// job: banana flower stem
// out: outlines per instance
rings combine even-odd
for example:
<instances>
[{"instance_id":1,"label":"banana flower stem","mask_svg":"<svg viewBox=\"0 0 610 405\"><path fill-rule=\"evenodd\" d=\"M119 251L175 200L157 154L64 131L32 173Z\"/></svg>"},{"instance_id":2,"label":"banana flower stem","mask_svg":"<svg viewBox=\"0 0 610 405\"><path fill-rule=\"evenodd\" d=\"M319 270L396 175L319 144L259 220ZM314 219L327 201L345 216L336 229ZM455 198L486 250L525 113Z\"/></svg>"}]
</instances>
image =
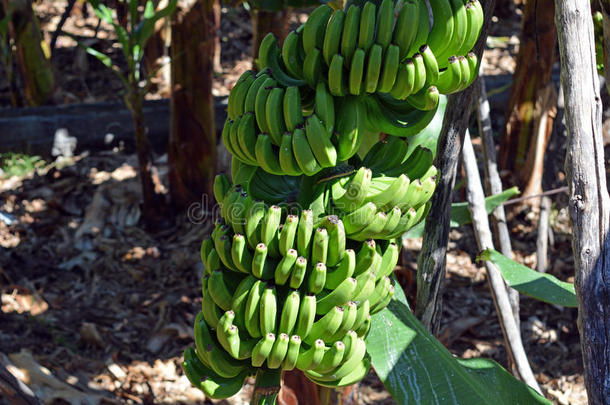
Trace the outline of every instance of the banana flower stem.
<instances>
[{"instance_id":1,"label":"banana flower stem","mask_svg":"<svg viewBox=\"0 0 610 405\"><path fill-rule=\"evenodd\" d=\"M261 368L257 371L254 389L251 400L251 405L276 405L276 400L280 389L281 377L281 369L273 370Z\"/></svg>"}]
</instances>

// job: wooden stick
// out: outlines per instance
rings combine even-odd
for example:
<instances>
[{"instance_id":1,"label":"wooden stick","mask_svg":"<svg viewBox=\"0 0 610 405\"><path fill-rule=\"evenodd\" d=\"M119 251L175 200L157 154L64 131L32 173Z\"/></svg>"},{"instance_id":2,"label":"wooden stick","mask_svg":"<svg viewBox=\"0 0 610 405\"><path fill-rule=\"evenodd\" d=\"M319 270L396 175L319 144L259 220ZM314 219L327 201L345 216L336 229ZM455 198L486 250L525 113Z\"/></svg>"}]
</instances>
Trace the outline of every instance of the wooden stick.
<instances>
[{"instance_id":1,"label":"wooden stick","mask_svg":"<svg viewBox=\"0 0 610 405\"><path fill-rule=\"evenodd\" d=\"M566 126L568 130L566 161L566 169L569 191L569 208L573 226L572 242L575 268L575 287L579 306L579 328L583 359L585 383L587 390L589 404L610 404L610 313L610 248L609 244L610 204L605 175L602 124L602 107L595 61L595 46L590 1L586 0L556 0L556 14L561 70L561 82L564 92Z\"/></svg>"},{"instance_id":2,"label":"wooden stick","mask_svg":"<svg viewBox=\"0 0 610 405\"><path fill-rule=\"evenodd\" d=\"M452 200L452 191L454 185L462 138L466 129L473 97L473 85L462 92L449 96L446 109L441 132L437 145L437 153L434 163L440 173L439 181L431 201L431 209L426 222L422 246L418 259L416 314L426 328L435 334L439 332L442 303L441 287L446 271L446 255L449 237L450 221L450 208ZM474 50L480 61L486 41L488 29L495 5L495 0L483 1L485 20L481 33Z\"/></svg>"},{"instance_id":3,"label":"wooden stick","mask_svg":"<svg viewBox=\"0 0 610 405\"><path fill-rule=\"evenodd\" d=\"M536 391L541 392L529 364L521 339L520 331L515 322L505 283L497 268L491 262L485 261L492 296L505 339L507 351L513 362L522 380ZM468 130L465 137L462 153L462 160L466 175L466 195L479 250L494 249L492 236L485 206L485 197L481 183L476 158Z\"/></svg>"},{"instance_id":4,"label":"wooden stick","mask_svg":"<svg viewBox=\"0 0 610 405\"><path fill-rule=\"evenodd\" d=\"M477 118L483 149L485 181L486 194L491 195L501 193L503 189L502 182L498 169L496 152L492 130L489 101L488 102L484 80L480 77L475 84L478 98L477 103ZM504 208L501 204L492 213L492 220L500 250L507 257L512 258L512 246L508 228ZM508 295L517 328L521 327L520 326L519 292L515 289L508 287Z\"/></svg>"},{"instance_id":5,"label":"wooden stick","mask_svg":"<svg viewBox=\"0 0 610 405\"><path fill-rule=\"evenodd\" d=\"M542 273L546 272L548 253L549 229L549 221L551 206L551 202L550 197L544 196L541 201L540 208L537 241L536 245L537 247L537 270Z\"/></svg>"}]
</instances>

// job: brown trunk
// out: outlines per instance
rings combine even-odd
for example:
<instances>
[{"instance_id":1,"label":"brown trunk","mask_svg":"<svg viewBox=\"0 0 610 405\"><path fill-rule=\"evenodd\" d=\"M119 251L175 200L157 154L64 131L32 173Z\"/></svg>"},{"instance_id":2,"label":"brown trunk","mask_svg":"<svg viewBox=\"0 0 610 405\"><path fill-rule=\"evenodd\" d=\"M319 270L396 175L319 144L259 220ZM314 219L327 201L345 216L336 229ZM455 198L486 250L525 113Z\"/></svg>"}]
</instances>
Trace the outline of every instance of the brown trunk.
<instances>
[{"instance_id":1,"label":"brown trunk","mask_svg":"<svg viewBox=\"0 0 610 405\"><path fill-rule=\"evenodd\" d=\"M204 194L212 196L212 190L216 159L216 135L212 91L213 69L213 59L218 27L216 24L214 0L193 0L182 3L182 7L174 14L172 22L172 76L171 116L169 148L169 178L170 192L174 206L178 208L187 208L192 202L201 201Z\"/></svg>"},{"instance_id":2,"label":"brown trunk","mask_svg":"<svg viewBox=\"0 0 610 405\"><path fill-rule=\"evenodd\" d=\"M53 94L54 88L54 77L50 60L50 50L44 39L30 0L3 0L6 10L11 3L12 11L10 33L16 44L16 62L19 68L25 88L25 96L27 103L31 106L42 105L49 101Z\"/></svg>"},{"instance_id":3,"label":"brown trunk","mask_svg":"<svg viewBox=\"0 0 610 405\"><path fill-rule=\"evenodd\" d=\"M278 398L278 405L359 405L358 384L335 389L318 386L310 380L299 370L288 371L282 374L283 383Z\"/></svg>"},{"instance_id":4,"label":"brown trunk","mask_svg":"<svg viewBox=\"0 0 610 405\"><path fill-rule=\"evenodd\" d=\"M263 38L270 32L276 35L281 47L281 44L288 33L289 22L290 18L290 13L288 9L284 9L277 11L253 10L252 15L253 32L252 51L253 61L256 61L258 54L258 50ZM256 64L254 63L252 68L256 69Z\"/></svg>"},{"instance_id":5,"label":"brown trunk","mask_svg":"<svg viewBox=\"0 0 610 405\"><path fill-rule=\"evenodd\" d=\"M524 195L541 193L542 164L544 153L551 131L555 112L552 94L551 71L556 55L556 35L554 21L554 7L553 0L529 0L526 6L523 19L519 50L506 118L506 125L500 146L500 167L515 174L515 182L524 191Z\"/></svg>"},{"instance_id":6,"label":"brown trunk","mask_svg":"<svg viewBox=\"0 0 610 405\"><path fill-rule=\"evenodd\" d=\"M142 211L144 221L148 227L158 227L165 218L166 208L162 196L157 193L153 179L152 153L143 118L142 99L138 94L133 92L125 97L125 101L132 115L133 120L135 140L137 157L138 157L139 172L142 189L143 204Z\"/></svg>"}]
</instances>

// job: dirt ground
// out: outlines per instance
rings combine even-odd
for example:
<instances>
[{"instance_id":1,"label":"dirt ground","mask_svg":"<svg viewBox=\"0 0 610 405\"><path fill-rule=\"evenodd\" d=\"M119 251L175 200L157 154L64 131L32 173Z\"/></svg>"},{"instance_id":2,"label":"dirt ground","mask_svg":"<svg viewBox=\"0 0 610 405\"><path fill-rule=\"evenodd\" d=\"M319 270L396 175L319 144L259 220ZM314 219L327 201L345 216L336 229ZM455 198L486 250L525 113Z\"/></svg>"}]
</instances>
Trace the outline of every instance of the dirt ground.
<instances>
[{"instance_id":1,"label":"dirt ground","mask_svg":"<svg viewBox=\"0 0 610 405\"><path fill-rule=\"evenodd\" d=\"M192 388L180 368L182 349L193 342L191 325L201 303L199 279L203 269L198 256L200 242L210 231L212 222L195 208L186 213L176 213L171 228L153 234L138 226L140 198L134 156L117 151L98 151L54 162L27 176L0 179L0 363L9 364L47 403L131 403L144 404L177 403L202 403L203 394ZM491 357L507 368L506 353L483 267L475 263L476 244L470 227L452 229L445 284L441 340L457 357ZM522 296L521 313L523 339L533 370L547 397L557 404L586 404L575 310L555 307ZM60 36L54 58L59 83L56 103L92 102L120 98L120 82L96 60L75 49L72 39ZM222 72L218 72L213 91L218 95L226 95L237 77L249 67L251 30L245 9L223 8L222 31ZM495 20L483 67L486 75L512 74L518 44L519 12L508 19ZM552 240L549 255L549 272L563 280L574 281L566 195L553 195ZM534 268L538 217L533 208L511 206L509 222L516 258ZM78 5L63 29L88 39L90 46L112 51L113 58L120 60L119 50L111 46L112 34L102 25L93 39L97 20L91 11L86 19ZM396 270L409 297L413 298L417 255L421 240L410 240L405 244L403 265ZM363 404L395 404L373 372L359 386ZM36 5L46 35L51 36L66 2L46 0ZM246 404L250 387L246 387L238 396L220 404ZM161 76L150 98L161 98L167 90ZM8 95L0 73L0 106L8 106ZM167 175L166 156L156 157L162 180ZM292 16L294 24L305 16L300 12ZM503 118L498 113L493 124L500 125Z\"/></svg>"}]
</instances>

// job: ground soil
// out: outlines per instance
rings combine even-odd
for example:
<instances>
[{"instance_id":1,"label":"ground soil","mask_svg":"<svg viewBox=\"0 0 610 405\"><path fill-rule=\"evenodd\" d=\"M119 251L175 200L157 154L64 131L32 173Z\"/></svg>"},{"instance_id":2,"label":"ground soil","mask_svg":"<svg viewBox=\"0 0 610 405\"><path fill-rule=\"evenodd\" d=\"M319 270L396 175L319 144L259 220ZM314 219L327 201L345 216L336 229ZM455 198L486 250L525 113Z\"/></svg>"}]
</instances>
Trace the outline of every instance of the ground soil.
<instances>
[{"instance_id":1,"label":"ground soil","mask_svg":"<svg viewBox=\"0 0 610 405\"><path fill-rule=\"evenodd\" d=\"M212 223L201 203L185 213L174 213L170 227L153 233L140 225L140 197L134 156L118 151L97 151L53 162L33 174L0 180L0 362L13 364L39 395L59 403L100 403L201 403L203 396L189 385L180 368L182 350L193 341L191 325L201 303L199 279L203 269L198 256L200 242L209 234ZM508 368L502 335L487 284L484 268L473 261L478 253L471 228L466 226L452 230L444 291L444 306L440 339L457 357L491 357ZM523 338L534 372L547 397L557 404L586 404L575 310L555 307L522 296L521 315ZM121 82L98 61L75 48L72 38L61 36L53 57L58 79L57 104L120 99ZM251 66L249 57L251 30L246 10L239 8L223 8L222 31L222 69L214 83L215 95L226 95L238 76ZM518 48L519 11L508 18L495 20L483 67L486 75L510 74L514 69L514 55ZM565 281L573 281L574 266L571 251L566 195L554 195L552 221L553 239L549 254L549 272ZM535 206L510 206L509 223L516 258L534 268L538 217ZM89 45L108 52L120 63L120 51L112 45L113 34L102 24L96 32L97 21L92 12L85 13L79 3L63 29L87 40ZM414 295L417 255L421 240L407 240L397 273L410 299ZM394 404L392 399L372 371L359 387L364 404ZM65 1L46 0L35 4L46 36L50 37L65 6ZM160 77L149 98L164 97L167 86ZM7 88L0 73L0 105L8 106ZM156 161L161 179L166 179L166 156L159 156ZM247 402L249 386L237 397L221 403L236 404ZM499 129L503 120L502 111L494 111L494 127ZM41 365L49 369L50 377L35 376ZM295 25L306 16L299 11L291 16ZM464 200L459 191L455 199ZM564 177L557 175L559 186Z\"/></svg>"}]
</instances>

